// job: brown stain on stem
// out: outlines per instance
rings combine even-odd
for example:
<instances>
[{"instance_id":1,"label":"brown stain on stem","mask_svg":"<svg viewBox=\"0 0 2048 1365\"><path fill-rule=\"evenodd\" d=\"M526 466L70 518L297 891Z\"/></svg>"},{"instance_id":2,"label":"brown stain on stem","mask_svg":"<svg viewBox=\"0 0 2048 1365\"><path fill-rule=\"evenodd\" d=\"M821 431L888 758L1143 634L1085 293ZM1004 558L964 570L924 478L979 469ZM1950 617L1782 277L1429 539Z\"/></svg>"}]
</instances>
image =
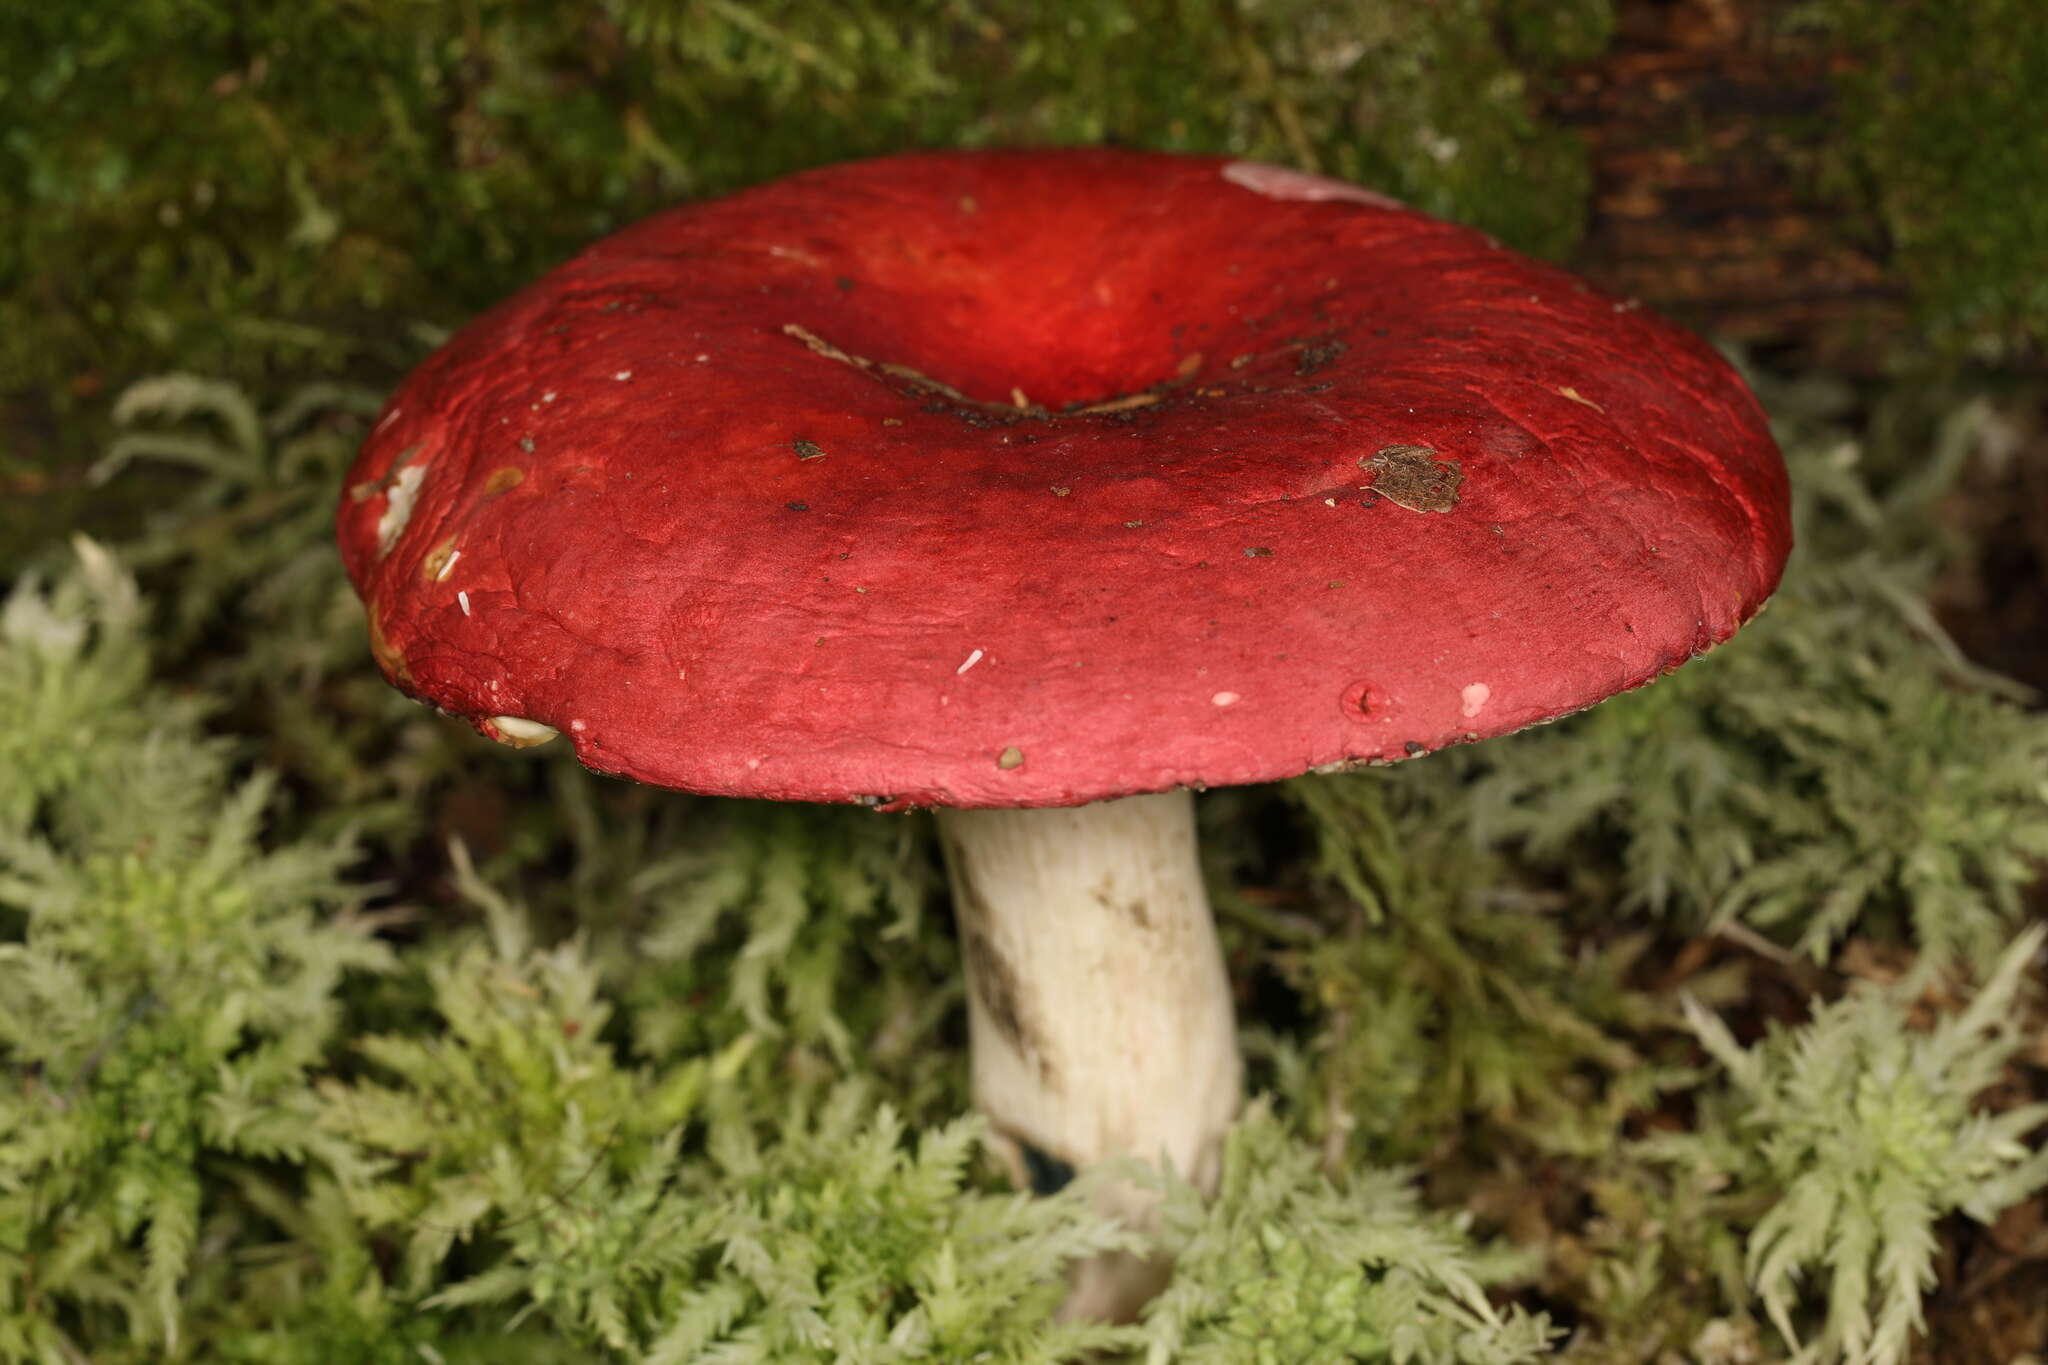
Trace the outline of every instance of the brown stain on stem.
<instances>
[{"instance_id":1,"label":"brown stain on stem","mask_svg":"<svg viewBox=\"0 0 2048 1365\"><path fill-rule=\"evenodd\" d=\"M1049 1089L1058 1089L1058 1075L1042 1041L1043 1030L1036 1017L1036 1006L1022 977L998 947L988 928L994 917L956 841L945 840L945 853L955 891L957 921L969 985L995 1030L1016 1053L1036 1067L1042 1084Z\"/></svg>"},{"instance_id":2,"label":"brown stain on stem","mask_svg":"<svg viewBox=\"0 0 2048 1365\"><path fill-rule=\"evenodd\" d=\"M1149 907L1143 896L1132 896L1126 899L1118 897L1110 878L1106 875L1091 894L1099 906L1106 911L1129 918L1138 928L1148 930L1154 927Z\"/></svg>"}]
</instances>

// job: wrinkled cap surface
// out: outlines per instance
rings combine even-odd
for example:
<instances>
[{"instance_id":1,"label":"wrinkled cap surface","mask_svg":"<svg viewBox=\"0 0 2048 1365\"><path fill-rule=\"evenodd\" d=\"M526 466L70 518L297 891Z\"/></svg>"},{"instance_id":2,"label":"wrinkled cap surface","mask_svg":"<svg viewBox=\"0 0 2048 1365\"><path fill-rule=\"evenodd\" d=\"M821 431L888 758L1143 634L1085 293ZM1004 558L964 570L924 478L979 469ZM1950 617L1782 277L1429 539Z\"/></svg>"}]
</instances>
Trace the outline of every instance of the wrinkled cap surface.
<instances>
[{"instance_id":1,"label":"wrinkled cap surface","mask_svg":"<svg viewBox=\"0 0 2048 1365\"><path fill-rule=\"evenodd\" d=\"M605 240L465 328L397 391L351 473L338 516L343 557L368 609L376 657L393 683L509 742L558 729L590 768L696 792L789 799L971 806L1072 804L1130 793L1275 779L1334 764L1405 757L1549 720L1651 680L1730 636L1775 587L1790 543L1785 472L1757 405L1727 365L1695 338L1560 271L1358 188L1251 163L1106 150L911 155L827 168L662 214Z\"/></svg>"}]
</instances>

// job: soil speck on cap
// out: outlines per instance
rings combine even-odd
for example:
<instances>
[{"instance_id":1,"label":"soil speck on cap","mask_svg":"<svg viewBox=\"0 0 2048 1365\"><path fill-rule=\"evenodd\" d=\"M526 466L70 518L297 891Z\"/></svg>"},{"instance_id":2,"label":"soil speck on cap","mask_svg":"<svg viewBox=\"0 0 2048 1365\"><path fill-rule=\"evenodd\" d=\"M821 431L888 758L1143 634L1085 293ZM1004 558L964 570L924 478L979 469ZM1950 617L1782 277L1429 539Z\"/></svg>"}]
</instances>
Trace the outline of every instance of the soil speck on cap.
<instances>
[{"instance_id":1,"label":"soil speck on cap","mask_svg":"<svg viewBox=\"0 0 2048 1365\"><path fill-rule=\"evenodd\" d=\"M385 634L382 623L372 604L372 609L368 613L368 625L369 643L373 657L388 677L396 681L408 681L411 676L406 660Z\"/></svg>"},{"instance_id":2,"label":"soil speck on cap","mask_svg":"<svg viewBox=\"0 0 2048 1365\"><path fill-rule=\"evenodd\" d=\"M996 758L996 764L999 769L1006 770L1012 770L1022 765L1024 755L1019 747L1012 745L1004 748Z\"/></svg>"},{"instance_id":3,"label":"soil speck on cap","mask_svg":"<svg viewBox=\"0 0 2048 1365\"><path fill-rule=\"evenodd\" d=\"M819 445L807 439L796 439L791 442L791 446L800 462L824 457L825 453Z\"/></svg>"},{"instance_id":4,"label":"soil speck on cap","mask_svg":"<svg viewBox=\"0 0 2048 1365\"><path fill-rule=\"evenodd\" d=\"M1347 343L1337 337L1330 337L1303 345L1295 370L1297 376L1312 375L1349 349Z\"/></svg>"},{"instance_id":5,"label":"soil speck on cap","mask_svg":"<svg viewBox=\"0 0 2048 1365\"><path fill-rule=\"evenodd\" d=\"M1420 756L1426 752L1426 746L1419 742L1413 741L1407 741L1403 747L1405 752L1409 757Z\"/></svg>"},{"instance_id":6,"label":"soil speck on cap","mask_svg":"<svg viewBox=\"0 0 2048 1365\"><path fill-rule=\"evenodd\" d=\"M1269 547L1246 547L1243 553L1248 558L1256 558L1273 557L1274 551Z\"/></svg>"},{"instance_id":7,"label":"soil speck on cap","mask_svg":"<svg viewBox=\"0 0 2048 1365\"><path fill-rule=\"evenodd\" d=\"M457 554L454 549L455 537L449 536L433 547L423 559L420 566L420 576L427 581L441 581Z\"/></svg>"},{"instance_id":8,"label":"soil speck on cap","mask_svg":"<svg viewBox=\"0 0 2048 1365\"><path fill-rule=\"evenodd\" d=\"M1420 512L1448 512L1458 504L1464 476L1459 462L1435 460L1436 451L1426 446L1396 444L1383 447L1373 455L1360 460L1360 465L1373 473L1372 492L1407 509Z\"/></svg>"}]
</instances>

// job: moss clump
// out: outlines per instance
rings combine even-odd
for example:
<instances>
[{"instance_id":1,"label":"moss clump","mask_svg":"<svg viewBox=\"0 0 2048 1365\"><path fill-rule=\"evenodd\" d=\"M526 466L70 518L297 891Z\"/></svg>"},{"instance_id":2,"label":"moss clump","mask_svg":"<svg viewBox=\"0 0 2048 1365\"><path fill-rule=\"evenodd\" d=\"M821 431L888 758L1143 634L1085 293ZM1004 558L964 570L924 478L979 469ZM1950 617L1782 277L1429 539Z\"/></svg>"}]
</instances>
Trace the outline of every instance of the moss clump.
<instances>
[{"instance_id":1,"label":"moss clump","mask_svg":"<svg viewBox=\"0 0 2048 1365\"><path fill-rule=\"evenodd\" d=\"M1867 230L1887 247L1894 266L1918 298L1922 323L1938 346L2000 357L2048 342L2048 197L2036 188L2048 159L2048 121L2041 116L2040 91L2048 85L2048 32L2032 0L1973 0L1969 4L1899 3L1895 0L1820 0L1797 11L1799 21L1835 32L1861 60L1836 86L1844 107L1822 166L1825 187L1863 206Z\"/></svg>"},{"instance_id":2,"label":"moss clump","mask_svg":"<svg viewBox=\"0 0 2048 1365\"><path fill-rule=\"evenodd\" d=\"M1539 252L1563 252L1577 231L1587 178L1575 141L1533 120L1521 68L1501 41L1508 10L1523 65L1580 51L1604 29L1605 0L1579 0L1567 25L1529 20L1526 2L1468 0L1423 7L1294 0L1042 6L1022 0L769 0L763 3L421 6L396 0L318 0L238 14L165 0L24 7L0 42L0 100L11 113L0 156L0 286L0 396L20 404L7 426L24 436L28 412L75 402L140 374L180 368L245 380L342 368L378 380L395 377L431 340L419 327L455 324L594 237L656 207L840 159L924 146L1096 141L1258 156L1357 177Z\"/></svg>"}]
</instances>

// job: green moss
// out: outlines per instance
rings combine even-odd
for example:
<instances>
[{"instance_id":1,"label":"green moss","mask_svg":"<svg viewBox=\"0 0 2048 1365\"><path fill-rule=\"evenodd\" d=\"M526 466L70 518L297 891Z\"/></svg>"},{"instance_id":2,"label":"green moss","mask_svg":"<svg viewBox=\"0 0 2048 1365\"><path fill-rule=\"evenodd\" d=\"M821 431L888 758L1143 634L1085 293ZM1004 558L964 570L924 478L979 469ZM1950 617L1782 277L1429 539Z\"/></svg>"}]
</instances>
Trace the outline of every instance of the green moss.
<instances>
[{"instance_id":1,"label":"green moss","mask_svg":"<svg viewBox=\"0 0 2048 1365\"><path fill-rule=\"evenodd\" d=\"M1613 36L1615 17L1611 0L1505 0L1500 13L1513 51L1525 62L1544 67L1589 60L1603 52Z\"/></svg>"},{"instance_id":2,"label":"green moss","mask_svg":"<svg viewBox=\"0 0 2048 1365\"><path fill-rule=\"evenodd\" d=\"M341 369L384 382L419 356L433 328L451 326L599 234L670 201L719 192L815 164L917 146L1096 141L1253 155L1357 177L1539 252L1562 253L1576 235L1587 178L1575 141L1533 120L1524 76L1501 39L1535 63L1581 54L1605 32L1605 0L1582 0L1553 23L1519 0L1462 0L1428 7L1312 1L1145 0L1122 6L971 0L666 4L421 6L397 0L320 0L244 13L174 0L82 0L22 11L0 43L0 99L12 113L0 143L0 218L20 228L0 242L0 391L61 408L139 374L182 368L249 381Z\"/></svg>"},{"instance_id":3,"label":"green moss","mask_svg":"<svg viewBox=\"0 0 2048 1365\"><path fill-rule=\"evenodd\" d=\"M2043 167L2048 165L2048 120L2042 117L2039 94L2048 84L2048 33L2032 0L1973 0L1969 4L1899 3L1894 0L1820 0L1800 10L1800 19L1840 35L1860 62L1837 81L1842 108L1822 166L1825 185L1860 206L1867 231L1886 248L1897 271L1917 297L1922 325L1937 345L1998 355L2048 342L2048 196L2038 191Z\"/></svg>"},{"instance_id":4,"label":"green moss","mask_svg":"<svg viewBox=\"0 0 2048 1365\"><path fill-rule=\"evenodd\" d=\"M1275 1097L1232 1135L1217 1199L1171 1190L1161 1227L1178 1279L1141 1325L1098 1334L1046 1324L1063 1263L1116 1237L1071 1194L1020 1200L972 1145L961 989L921 822L687 799L494 747L390 693L368 664L360 609L331 552L330 498L384 385L445 327L630 215L825 160L907 146L1075 140L1238 152L1357 177L1545 252L1571 241L1586 179L1577 148L1527 113L1530 74L1604 44L1610 6L1513 0L1251 0L1041 8L1016 0L528 7L319 0L266 15L184 0L82 1L14 21L0 49L0 213L0 389L60 388L78 413L16 397L0 433L110 455L104 489L148 510L120 547L149 597L91 547L0 603L0 993L0 1358L263 1361L1079 1358L1089 1340L1131 1342L1149 1360L1528 1360L1545 1346L1544 1308L1569 1325L1572 1359L1734 1358L1774 1300L1802 1332L1910 1306L1935 1214L1995 1214L2042 1175L2039 1135L2004 1072L2009 1031L1939 1022L1955 1045L1899 1087L1939 995L1817 1008L1814 1026L1715 1051L1724 1085L1677 1029L1679 987L1748 1034L1842 974L1771 950L1764 931L1832 960L1995 961L2042 843L2043 726L1926 631L1922 598L1947 549L1934 508L1997 414L1952 392L1896 409L1765 385L1802 489L1801 560L1772 613L1711 660L1572 721L1398 769L1204 797L1205 840L1257 1085ZM1867 1193L1873 1173L1930 1193L1887 1226L1907 1279L1855 1278L1857 1225L1773 1214L1802 1184ZM46 475L20 446L0 458L0 534L50 539L65 523L46 497L5 499ZM1745 1268L1742 1248L1809 1221L1839 1242ZM108 447L90 388L141 369ZM1802 1103L1799 1080L1822 1072L1853 1104ZM1991 991L1967 1018L2024 1018Z\"/></svg>"}]
</instances>

